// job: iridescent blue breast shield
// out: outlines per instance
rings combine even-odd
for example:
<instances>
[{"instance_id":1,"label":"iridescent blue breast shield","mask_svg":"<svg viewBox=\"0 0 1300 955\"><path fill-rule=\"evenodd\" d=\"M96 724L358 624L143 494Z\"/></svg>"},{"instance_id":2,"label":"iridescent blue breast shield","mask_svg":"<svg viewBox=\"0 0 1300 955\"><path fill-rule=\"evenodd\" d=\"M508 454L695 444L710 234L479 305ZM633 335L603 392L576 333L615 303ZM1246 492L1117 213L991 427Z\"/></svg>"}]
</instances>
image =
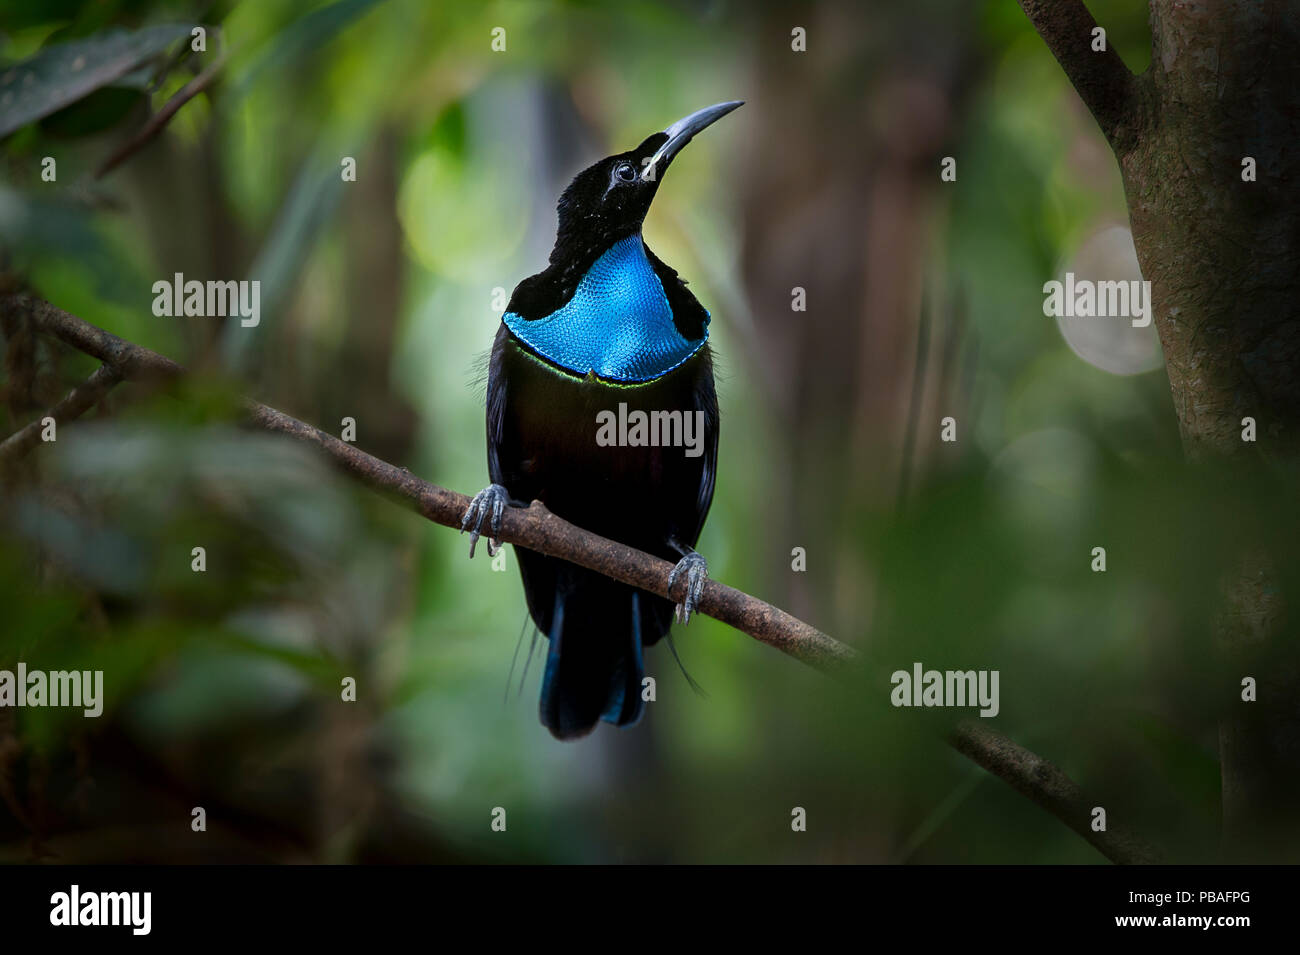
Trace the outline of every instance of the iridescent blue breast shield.
<instances>
[{"instance_id":1,"label":"iridescent blue breast shield","mask_svg":"<svg viewBox=\"0 0 1300 955\"><path fill-rule=\"evenodd\" d=\"M678 332L663 286L646 256L640 234L616 242L592 265L567 303L544 318L529 320L509 311L502 318L509 330L528 347L556 365L585 377L590 371L605 379L625 383L647 382L663 376L690 358L708 339L707 312L702 337L690 341Z\"/></svg>"}]
</instances>

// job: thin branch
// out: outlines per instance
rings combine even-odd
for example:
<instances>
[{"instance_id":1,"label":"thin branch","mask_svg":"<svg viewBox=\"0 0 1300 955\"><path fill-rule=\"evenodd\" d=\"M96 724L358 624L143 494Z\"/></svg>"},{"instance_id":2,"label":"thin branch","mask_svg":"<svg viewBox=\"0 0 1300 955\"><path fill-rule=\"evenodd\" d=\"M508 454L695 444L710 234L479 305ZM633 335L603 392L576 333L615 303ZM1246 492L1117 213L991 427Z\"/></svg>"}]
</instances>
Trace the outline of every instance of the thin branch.
<instances>
[{"instance_id":1,"label":"thin branch","mask_svg":"<svg viewBox=\"0 0 1300 955\"><path fill-rule=\"evenodd\" d=\"M207 68L173 95L162 108L147 121L137 134L112 153L98 168L94 174L95 179L100 179L153 139L185 104L209 87L227 58L224 48Z\"/></svg>"},{"instance_id":2,"label":"thin branch","mask_svg":"<svg viewBox=\"0 0 1300 955\"><path fill-rule=\"evenodd\" d=\"M1094 832L1092 810L1098 804L1086 797L1078 785L1054 764L1021 746L1005 736L981 724L964 721L948 735L948 742L958 751L1053 815L1091 844L1108 859L1119 864L1152 864L1164 861L1162 853L1126 827L1109 823L1106 831Z\"/></svg>"},{"instance_id":3,"label":"thin branch","mask_svg":"<svg viewBox=\"0 0 1300 955\"><path fill-rule=\"evenodd\" d=\"M40 442L44 417L53 418L57 425L78 418L105 397L122 379L122 372L113 365L103 364L88 379L77 386L42 418L30 423L0 443L0 465L6 464L20 457Z\"/></svg>"},{"instance_id":4,"label":"thin branch","mask_svg":"<svg viewBox=\"0 0 1300 955\"><path fill-rule=\"evenodd\" d=\"M1104 51L1093 51L1093 32L1099 25L1081 0L1018 0L1024 12L1053 54L1109 141L1116 146L1126 145L1134 139L1142 116L1139 106L1137 77L1130 71L1108 40Z\"/></svg>"},{"instance_id":5,"label":"thin branch","mask_svg":"<svg viewBox=\"0 0 1300 955\"><path fill-rule=\"evenodd\" d=\"M667 583L674 564L574 526L548 510L540 501L533 501L528 508L507 508L502 514L500 539L545 555L560 558L662 597L677 599L685 597L684 579L671 594ZM436 486L343 442L333 436L264 405L248 403L251 420L267 430L283 433L319 447L342 467L372 489L402 501L433 522L458 529L471 500L467 496ZM856 651L781 610L715 580L707 580L698 611L730 625L760 641L820 670L831 671L856 659Z\"/></svg>"},{"instance_id":6,"label":"thin branch","mask_svg":"<svg viewBox=\"0 0 1300 955\"><path fill-rule=\"evenodd\" d=\"M1073 781L1052 764L999 734L980 725L963 724L948 737L950 745L1060 819L1114 863L1141 863L1160 859L1160 852L1133 835L1091 831L1090 804ZM536 501L526 508L507 508L502 517L501 540L591 569L619 581L669 599L683 596L684 580L673 595L667 586L672 563L572 526ZM251 423L316 446L362 483L436 523L457 529L470 501L465 495L434 485L273 408L250 401L245 406ZM701 597L699 611L824 672L842 672L860 658L856 651L783 611L729 586L709 579ZM0 303L26 311L39 328L118 369L124 379L173 379L184 372L183 367L165 357L117 337L43 301L23 295L0 298Z\"/></svg>"},{"instance_id":7,"label":"thin branch","mask_svg":"<svg viewBox=\"0 0 1300 955\"><path fill-rule=\"evenodd\" d=\"M7 300L18 309L25 311L40 328L58 338L73 348L98 359L119 369L124 378L132 380L159 380L179 377L185 370L181 365L163 356L114 335L60 309L45 301L25 295L14 295Z\"/></svg>"}]
</instances>

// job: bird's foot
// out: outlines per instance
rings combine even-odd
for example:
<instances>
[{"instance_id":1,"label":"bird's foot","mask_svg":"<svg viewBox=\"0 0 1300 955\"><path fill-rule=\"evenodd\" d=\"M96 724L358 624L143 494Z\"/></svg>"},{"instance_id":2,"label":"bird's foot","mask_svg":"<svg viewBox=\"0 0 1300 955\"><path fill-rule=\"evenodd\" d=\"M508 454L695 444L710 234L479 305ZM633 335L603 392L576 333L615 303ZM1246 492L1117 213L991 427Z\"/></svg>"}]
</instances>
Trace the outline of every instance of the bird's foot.
<instances>
[{"instance_id":1,"label":"bird's foot","mask_svg":"<svg viewBox=\"0 0 1300 955\"><path fill-rule=\"evenodd\" d=\"M683 624L688 624L692 613L696 612L705 581L708 576L707 562L703 556L695 552L691 552L682 557L677 563L670 575L668 588L670 593L680 576L685 575L686 585L684 599L675 606L675 618Z\"/></svg>"},{"instance_id":2,"label":"bird's foot","mask_svg":"<svg viewBox=\"0 0 1300 955\"><path fill-rule=\"evenodd\" d=\"M489 518L488 555L495 556L501 545L499 534L501 517L505 508L509 503L509 494L502 485L491 484L474 496L461 521L461 533L470 530L470 546L469 557L473 558L476 545L481 535L484 520Z\"/></svg>"}]
</instances>

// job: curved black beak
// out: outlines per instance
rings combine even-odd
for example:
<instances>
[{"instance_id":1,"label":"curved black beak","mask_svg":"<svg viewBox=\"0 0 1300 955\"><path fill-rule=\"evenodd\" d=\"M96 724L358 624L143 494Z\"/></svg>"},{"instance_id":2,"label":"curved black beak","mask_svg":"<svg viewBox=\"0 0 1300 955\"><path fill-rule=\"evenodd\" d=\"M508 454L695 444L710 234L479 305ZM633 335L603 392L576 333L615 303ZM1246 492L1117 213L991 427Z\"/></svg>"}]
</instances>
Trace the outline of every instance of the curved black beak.
<instances>
[{"instance_id":1,"label":"curved black beak","mask_svg":"<svg viewBox=\"0 0 1300 955\"><path fill-rule=\"evenodd\" d=\"M641 177L644 182L654 180L665 169L675 155L699 132L742 105L744 101L729 101L706 107L690 114L674 123L663 131L667 139L644 165Z\"/></svg>"}]
</instances>

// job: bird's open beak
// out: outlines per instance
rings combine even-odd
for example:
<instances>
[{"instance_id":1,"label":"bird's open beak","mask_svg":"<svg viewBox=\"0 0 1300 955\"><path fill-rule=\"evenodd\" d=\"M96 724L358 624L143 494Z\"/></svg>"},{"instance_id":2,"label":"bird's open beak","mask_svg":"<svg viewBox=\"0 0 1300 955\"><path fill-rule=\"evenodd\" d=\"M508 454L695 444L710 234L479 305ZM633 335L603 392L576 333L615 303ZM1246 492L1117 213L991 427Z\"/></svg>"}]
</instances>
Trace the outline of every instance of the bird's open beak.
<instances>
[{"instance_id":1,"label":"bird's open beak","mask_svg":"<svg viewBox=\"0 0 1300 955\"><path fill-rule=\"evenodd\" d=\"M690 141L695 134L711 125L719 119L742 105L743 101L729 101L706 107L690 114L674 123L663 131L668 138L645 165L640 177L647 181L657 178L676 154Z\"/></svg>"}]
</instances>

